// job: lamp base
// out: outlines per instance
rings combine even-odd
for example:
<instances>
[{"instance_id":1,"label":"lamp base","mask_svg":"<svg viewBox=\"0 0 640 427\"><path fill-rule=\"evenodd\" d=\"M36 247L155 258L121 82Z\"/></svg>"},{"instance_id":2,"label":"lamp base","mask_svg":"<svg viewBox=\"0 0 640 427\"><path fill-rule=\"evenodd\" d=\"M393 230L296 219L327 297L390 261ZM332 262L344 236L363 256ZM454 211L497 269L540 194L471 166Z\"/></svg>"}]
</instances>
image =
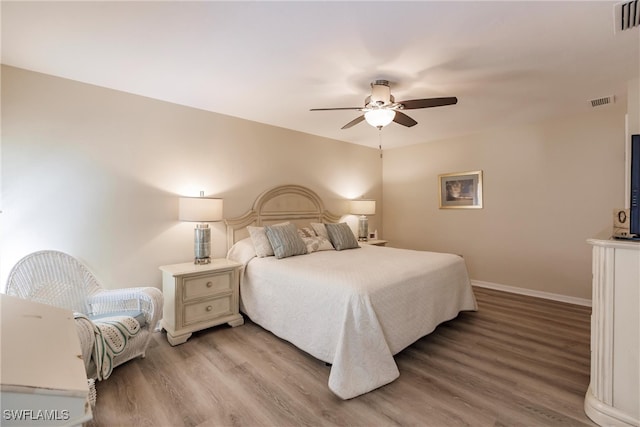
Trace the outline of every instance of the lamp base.
<instances>
[{"instance_id":1,"label":"lamp base","mask_svg":"<svg viewBox=\"0 0 640 427\"><path fill-rule=\"evenodd\" d=\"M359 220L358 241L368 241L368 218L364 215L360 215Z\"/></svg>"},{"instance_id":2,"label":"lamp base","mask_svg":"<svg viewBox=\"0 0 640 427\"><path fill-rule=\"evenodd\" d=\"M208 225L203 223L196 226L194 230L194 264L207 264L211 263L210 252L210 238L211 234L210 229Z\"/></svg>"}]
</instances>

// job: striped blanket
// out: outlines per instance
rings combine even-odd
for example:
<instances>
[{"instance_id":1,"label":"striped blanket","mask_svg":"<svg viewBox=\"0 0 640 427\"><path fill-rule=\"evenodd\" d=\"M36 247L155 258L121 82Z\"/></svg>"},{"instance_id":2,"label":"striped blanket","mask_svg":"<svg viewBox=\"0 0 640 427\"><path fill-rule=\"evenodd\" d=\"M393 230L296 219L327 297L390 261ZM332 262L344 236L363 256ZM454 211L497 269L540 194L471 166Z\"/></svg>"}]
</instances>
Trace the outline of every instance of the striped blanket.
<instances>
[{"instance_id":1,"label":"striped blanket","mask_svg":"<svg viewBox=\"0 0 640 427\"><path fill-rule=\"evenodd\" d=\"M107 379L111 374L113 369L113 361L114 357L122 353L125 349L129 340L136 335L141 330L139 322L135 318L128 316L119 316L107 317L92 321L86 315L79 313L74 313L77 329L81 340L83 356L85 361L85 367L89 366L89 359L93 360L96 366L96 378L99 380Z\"/></svg>"}]
</instances>

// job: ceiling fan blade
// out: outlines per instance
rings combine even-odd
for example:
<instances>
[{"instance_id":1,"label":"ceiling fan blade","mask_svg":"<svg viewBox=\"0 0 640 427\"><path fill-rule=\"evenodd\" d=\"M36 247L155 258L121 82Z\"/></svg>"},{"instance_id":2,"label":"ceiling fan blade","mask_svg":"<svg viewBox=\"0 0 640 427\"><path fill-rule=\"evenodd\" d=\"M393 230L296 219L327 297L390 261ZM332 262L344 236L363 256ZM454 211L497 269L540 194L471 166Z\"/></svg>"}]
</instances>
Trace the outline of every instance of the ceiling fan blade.
<instances>
[{"instance_id":1,"label":"ceiling fan blade","mask_svg":"<svg viewBox=\"0 0 640 427\"><path fill-rule=\"evenodd\" d=\"M336 108L315 108L309 110L311 111L323 111L342 110L362 110L362 107L340 107Z\"/></svg>"},{"instance_id":2,"label":"ceiling fan blade","mask_svg":"<svg viewBox=\"0 0 640 427\"><path fill-rule=\"evenodd\" d=\"M394 118L393 121L399 124L407 127L411 127L417 124L417 122L413 119L407 115L401 112L396 110L396 113Z\"/></svg>"},{"instance_id":3,"label":"ceiling fan blade","mask_svg":"<svg viewBox=\"0 0 640 427\"><path fill-rule=\"evenodd\" d=\"M351 121L342 127L341 129L347 129L361 122L365 119L364 115L362 115Z\"/></svg>"},{"instance_id":4,"label":"ceiling fan blade","mask_svg":"<svg viewBox=\"0 0 640 427\"><path fill-rule=\"evenodd\" d=\"M456 97L442 97L436 98L421 99L402 101L398 103L403 105L403 109L415 109L436 107L456 104L458 100Z\"/></svg>"}]
</instances>

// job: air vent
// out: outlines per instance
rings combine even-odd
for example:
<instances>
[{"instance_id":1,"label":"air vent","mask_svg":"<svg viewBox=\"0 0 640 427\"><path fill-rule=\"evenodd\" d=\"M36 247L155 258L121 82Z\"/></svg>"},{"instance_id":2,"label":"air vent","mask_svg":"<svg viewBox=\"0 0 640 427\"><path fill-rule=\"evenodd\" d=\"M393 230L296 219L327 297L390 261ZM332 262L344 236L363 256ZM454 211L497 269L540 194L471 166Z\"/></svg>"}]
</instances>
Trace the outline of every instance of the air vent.
<instances>
[{"instance_id":1,"label":"air vent","mask_svg":"<svg viewBox=\"0 0 640 427\"><path fill-rule=\"evenodd\" d=\"M592 107L597 107L615 103L615 98L612 94L611 96L603 97L591 100L590 102Z\"/></svg>"},{"instance_id":2,"label":"air vent","mask_svg":"<svg viewBox=\"0 0 640 427\"><path fill-rule=\"evenodd\" d=\"M638 0L634 0L614 5L614 30L616 33L627 30L640 27L640 5L638 4Z\"/></svg>"}]
</instances>

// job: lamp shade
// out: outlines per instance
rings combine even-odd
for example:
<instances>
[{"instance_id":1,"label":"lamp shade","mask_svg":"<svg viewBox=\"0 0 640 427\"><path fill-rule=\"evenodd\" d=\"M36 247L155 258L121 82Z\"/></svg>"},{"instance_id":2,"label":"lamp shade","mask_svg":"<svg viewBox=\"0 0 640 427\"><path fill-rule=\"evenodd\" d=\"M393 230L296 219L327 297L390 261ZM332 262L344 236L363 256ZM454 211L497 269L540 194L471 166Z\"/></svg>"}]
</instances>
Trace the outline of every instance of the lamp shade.
<instances>
[{"instance_id":1,"label":"lamp shade","mask_svg":"<svg viewBox=\"0 0 640 427\"><path fill-rule=\"evenodd\" d=\"M375 214L375 210L376 204L375 200L357 199L359 200L351 200L351 213L359 215L371 215Z\"/></svg>"},{"instance_id":2,"label":"lamp shade","mask_svg":"<svg viewBox=\"0 0 640 427\"><path fill-rule=\"evenodd\" d=\"M183 197L179 199L179 220L183 221L200 222L211 222L223 220L223 199L199 197Z\"/></svg>"},{"instance_id":3,"label":"lamp shade","mask_svg":"<svg viewBox=\"0 0 640 427\"><path fill-rule=\"evenodd\" d=\"M367 111L364 116L367 123L374 127L381 128L391 123L395 117L395 111L388 109L372 109L374 110Z\"/></svg>"}]
</instances>

